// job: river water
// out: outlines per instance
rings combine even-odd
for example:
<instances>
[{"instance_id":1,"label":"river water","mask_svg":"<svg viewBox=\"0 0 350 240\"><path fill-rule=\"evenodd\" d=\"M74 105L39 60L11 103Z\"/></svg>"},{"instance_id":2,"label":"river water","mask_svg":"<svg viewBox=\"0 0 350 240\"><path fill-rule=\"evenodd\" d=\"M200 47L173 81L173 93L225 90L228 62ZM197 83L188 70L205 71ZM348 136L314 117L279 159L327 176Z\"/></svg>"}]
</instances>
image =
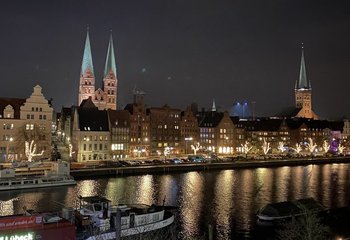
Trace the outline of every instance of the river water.
<instances>
[{"instance_id":1,"label":"river water","mask_svg":"<svg viewBox=\"0 0 350 240\"><path fill-rule=\"evenodd\" d=\"M179 206L178 213L179 239L200 239L207 234L208 223L214 226L214 232L217 239L249 238L251 229L254 224L256 211L267 203L312 197L319 201L327 208L346 206L350 197L350 164L326 164L320 165L248 169L177 173L154 175L146 175L84 180L79 180L76 186L66 187L59 187L48 189L26 190L0 193L0 215L5 215L22 213L24 208L40 211L48 211L60 209L61 204L72 207L76 206L78 195L85 196L97 195L104 196L112 201L112 204L127 203L162 204L164 198L167 205Z\"/></svg>"}]
</instances>

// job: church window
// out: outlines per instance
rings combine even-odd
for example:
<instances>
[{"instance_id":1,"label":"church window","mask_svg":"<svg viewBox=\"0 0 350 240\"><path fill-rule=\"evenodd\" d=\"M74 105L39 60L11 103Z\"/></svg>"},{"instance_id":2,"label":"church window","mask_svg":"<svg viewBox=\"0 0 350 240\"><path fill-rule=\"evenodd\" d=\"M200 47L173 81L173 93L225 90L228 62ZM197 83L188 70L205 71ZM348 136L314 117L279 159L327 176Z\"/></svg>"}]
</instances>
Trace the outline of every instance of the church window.
<instances>
[{"instance_id":1,"label":"church window","mask_svg":"<svg viewBox=\"0 0 350 240\"><path fill-rule=\"evenodd\" d=\"M34 111L34 107L32 107L32 111Z\"/></svg>"},{"instance_id":2,"label":"church window","mask_svg":"<svg viewBox=\"0 0 350 240\"><path fill-rule=\"evenodd\" d=\"M28 113L27 115L27 119L30 119L30 115Z\"/></svg>"},{"instance_id":3,"label":"church window","mask_svg":"<svg viewBox=\"0 0 350 240\"><path fill-rule=\"evenodd\" d=\"M39 115L39 119L41 120L42 119L42 115Z\"/></svg>"},{"instance_id":4,"label":"church window","mask_svg":"<svg viewBox=\"0 0 350 240\"><path fill-rule=\"evenodd\" d=\"M43 115L43 119L46 120L46 115Z\"/></svg>"},{"instance_id":5,"label":"church window","mask_svg":"<svg viewBox=\"0 0 350 240\"><path fill-rule=\"evenodd\" d=\"M31 114L31 119L34 119L34 114Z\"/></svg>"}]
</instances>

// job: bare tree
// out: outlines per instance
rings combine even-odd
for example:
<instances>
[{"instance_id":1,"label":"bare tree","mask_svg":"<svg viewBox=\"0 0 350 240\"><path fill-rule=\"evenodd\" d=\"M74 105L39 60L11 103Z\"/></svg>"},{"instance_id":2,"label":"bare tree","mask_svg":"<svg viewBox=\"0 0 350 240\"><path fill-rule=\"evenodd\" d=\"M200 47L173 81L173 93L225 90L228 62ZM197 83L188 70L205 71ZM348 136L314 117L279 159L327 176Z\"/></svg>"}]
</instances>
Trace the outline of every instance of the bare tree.
<instances>
[{"instance_id":1,"label":"bare tree","mask_svg":"<svg viewBox=\"0 0 350 240\"><path fill-rule=\"evenodd\" d=\"M278 151L279 149L282 154L285 150L285 146L284 148L285 143L282 141L281 140L278 144Z\"/></svg>"},{"instance_id":2,"label":"bare tree","mask_svg":"<svg viewBox=\"0 0 350 240\"><path fill-rule=\"evenodd\" d=\"M330 145L327 140L324 140L323 145L324 154L325 153L327 153L329 151L330 147Z\"/></svg>"},{"instance_id":3,"label":"bare tree","mask_svg":"<svg viewBox=\"0 0 350 240\"><path fill-rule=\"evenodd\" d=\"M25 144L25 154L29 162L32 162L33 158L33 157L38 156L42 156L44 151L42 149L41 153L36 153L37 147L35 143L34 145L34 141L33 139L30 143L26 141Z\"/></svg>"},{"instance_id":4,"label":"bare tree","mask_svg":"<svg viewBox=\"0 0 350 240\"><path fill-rule=\"evenodd\" d=\"M200 143L199 142L195 143L197 144L191 145L191 149L194 151L194 155L196 155L198 150L202 149L201 148Z\"/></svg>"},{"instance_id":5,"label":"bare tree","mask_svg":"<svg viewBox=\"0 0 350 240\"><path fill-rule=\"evenodd\" d=\"M309 140L310 141L306 143L306 147L312 155L313 151L314 152L317 146L316 142L315 144L312 138L308 138Z\"/></svg>"},{"instance_id":6,"label":"bare tree","mask_svg":"<svg viewBox=\"0 0 350 240\"><path fill-rule=\"evenodd\" d=\"M262 147L263 152L265 155L269 152L270 148L271 150L270 143L266 141L266 138L263 138L263 142Z\"/></svg>"},{"instance_id":7,"label":"bare tree","mask_svg":"<svg viewBox=\"0 0 350 240\"><path fill-rule=\"evenodd\" d=\"M291 146L292 151L293 149L298 155L302 150L301 144L297 143L296 142L295 148L292 148Z\"/></svg>"},{"instance_id":8,"label":"bare tree","mask_svg":"<svg viewBox=\"0 0 350 240\"><path fill-rule=\"evenodd\" d=\"M247 141L246 140L244 144L241 144L241 145L243 149L244 154L245 152L246 157L246 159L249 152L253 147L254 146L250 146L252 145Z\"/></svg>"},{"instance_id":9,"label":"bare tree","mask_svg":"<svg viewBox=\"0 0 350 240\"><path fill-rule=\"evenodd\" d=\"M301 216L295 217L290 221L282 225L282 229L277 232L278 239L289 240L323 240L330 239L329 232L330 234L329 228L321 223L320 219L317 215L317 212L310 210L306 209L305 207L301 207L305 213Z\"/></svg>"}]
</instances>

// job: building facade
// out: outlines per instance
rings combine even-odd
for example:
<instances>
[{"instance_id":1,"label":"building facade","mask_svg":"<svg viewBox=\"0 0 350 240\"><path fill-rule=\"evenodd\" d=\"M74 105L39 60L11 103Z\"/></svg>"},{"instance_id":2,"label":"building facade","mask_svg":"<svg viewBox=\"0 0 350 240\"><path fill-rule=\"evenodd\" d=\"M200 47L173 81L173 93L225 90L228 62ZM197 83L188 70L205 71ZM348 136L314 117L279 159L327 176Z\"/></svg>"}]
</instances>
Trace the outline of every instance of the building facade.
<instances>
[{"instance_id":1,"label":"building facade","mask_svg":"<svg viewBox=\"0 0 350 240\"><path fill-rule=\"evenodd\" d=\"M27 150L32 150L33 154L39 154L34 158L50 158L51 154L51 133L53 109L50 103L44 96L42 92L42 88L38 84L33 88L33 92L30 97L26 99L10 98L0 98L0 121L1 127L0 132L1 140L0 138L1 161L27 160L25 152L25 142L29 143L33 142L32 146L36 148L34 152L34 148Z\"/></svg>"},{"instance_id":2,"label":"building facade","mask_svg":"<svg viewBox=\"0 0 350 240\"><path fill-rule=\"evenodd\" d=\"M127 104L125 108L130 114L130 150L129 155L135 157L148 157L151 153L150 142L151 144L150 135L150 117L147 113L144 101L145 92L138 90L134 90L133 95L134 96L133 103Z\"/></svg>"},{"instance_id":3,"label":"building facade","mask_svg":"<svg viewBox=\"0 0 350 240\"><path fill-rule=\"evenodd\" d=\"M162 107L155 108L150 108L147 110L150 117L150 127L151 155L164 155L164 151L168 150L170 152L167 154L179 154L181 150L180 147L181 137L180 124L181 110L172 108L170 108L167 104Z\"/></svg>"}]
</instances>

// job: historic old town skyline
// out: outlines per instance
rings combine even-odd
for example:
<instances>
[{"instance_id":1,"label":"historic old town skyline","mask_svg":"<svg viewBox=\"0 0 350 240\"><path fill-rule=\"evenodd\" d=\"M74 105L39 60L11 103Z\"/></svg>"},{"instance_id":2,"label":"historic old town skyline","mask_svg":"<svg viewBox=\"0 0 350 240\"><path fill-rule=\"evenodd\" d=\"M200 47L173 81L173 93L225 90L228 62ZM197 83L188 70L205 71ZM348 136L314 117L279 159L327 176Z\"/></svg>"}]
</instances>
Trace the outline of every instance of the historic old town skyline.
<instances>
[{"instance_id":1,"label":"historic old town skyline","mask_svg":"<svg viewBox=\"0 0 350 240\"><path fill-rule=\"evenodd\" d=\"M268 3L237 1L203 2L164 2L152 1L148 3L118 2L106 2L98 3L93 1L75 2L38 2L31 4L24 1L11 1L3 4L0 24L5 34L2 40L0 61L2 66L0 75L12 81L4 81L0 95L6 97L27 97L33 85L40 84L48 98L53 98L54 107L58 112L61 107L76 104L76 95L78 87L79 72L86 33L86 25L90 26L91 47L98 80L102 78L105 58L110 32L112 28L117 65L119 109L123 107L132 100L132 90L136 87L146 92L146 103L150 106L160 106L167 104L173 107L183 109L192 102L197 102L200 107L210 108L214 97L219 110L229 110L236 101L256 102L256 113L260 116L272 116L294 105L294 83L298 79L301 53L301 42L305 43L305 58L307 74L312 83L314 109L321 119L338 119L350 115L347 97L349 46L349 18L346 12L348 2L340 1L336 6L323 1L294 1L285 5L272 1ZM21 88L16 87L20 81ZM96 5L98 10L92 11Z\"/></svg>"}]
</instances>

